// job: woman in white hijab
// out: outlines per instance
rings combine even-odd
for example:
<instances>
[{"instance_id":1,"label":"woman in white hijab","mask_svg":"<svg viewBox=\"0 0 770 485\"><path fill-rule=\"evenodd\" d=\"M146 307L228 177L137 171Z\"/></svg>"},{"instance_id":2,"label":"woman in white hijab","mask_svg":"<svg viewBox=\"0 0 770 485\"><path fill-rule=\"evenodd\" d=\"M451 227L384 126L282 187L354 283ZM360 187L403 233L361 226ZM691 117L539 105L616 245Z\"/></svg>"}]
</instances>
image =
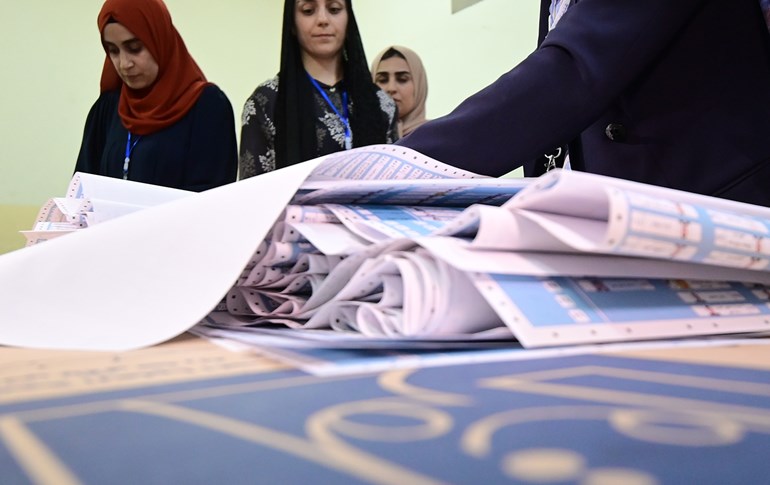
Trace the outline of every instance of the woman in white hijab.
<instances>
[{"instance_id":1,"label":"woman in white hijab","mask_svg":"<svg viewBox=\"0 0 770 485\"><path fill-rule=\"evenodd\" d=\"M414 51L406 47L393 45L386 48L376 56L373 62L371 71L374 82L383 90L393 98L397 106L399 119L399 136L405 136L427 121L425 107L428 91L427 76L421 60Z\"/></svg>"}]
</instances>

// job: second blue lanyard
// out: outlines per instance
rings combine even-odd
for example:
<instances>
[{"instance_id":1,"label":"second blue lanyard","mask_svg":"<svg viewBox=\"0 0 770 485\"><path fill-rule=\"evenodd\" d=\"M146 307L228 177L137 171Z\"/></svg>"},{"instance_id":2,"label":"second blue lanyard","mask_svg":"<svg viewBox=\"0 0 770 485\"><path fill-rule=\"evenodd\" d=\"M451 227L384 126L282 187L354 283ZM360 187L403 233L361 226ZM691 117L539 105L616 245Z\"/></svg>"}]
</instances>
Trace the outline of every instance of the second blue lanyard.
<instances>
[{"instance_id":1,"label":"second blue lanyard","mask_svg":"<svg viewBox=\"0 0 770 485\"><path fill-rule=\"evenodd\" d=\"M345 131L345 149L348 150L352 148L352 133L349 121L349 113L347 99L347 90L342 90L342 103L343 113L341 114L325 91L313 77L308 72L308 78L330 107L343 123Z\"/></svg>"}]
</instances>

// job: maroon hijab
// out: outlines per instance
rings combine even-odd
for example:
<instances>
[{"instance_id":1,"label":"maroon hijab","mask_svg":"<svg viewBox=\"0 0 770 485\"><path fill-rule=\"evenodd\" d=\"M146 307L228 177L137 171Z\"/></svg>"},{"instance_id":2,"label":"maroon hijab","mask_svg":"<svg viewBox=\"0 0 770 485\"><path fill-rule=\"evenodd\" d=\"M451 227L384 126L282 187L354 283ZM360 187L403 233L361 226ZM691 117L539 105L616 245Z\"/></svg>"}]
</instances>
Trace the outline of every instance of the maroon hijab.
<instances>
[{"instance_id":1,"label":"maroon hijab","mask_svg":"<svg viewBox=\"0 0 770 485\"><path fill-rule=\"evenodd\" d=\"M100 85L102 92L121 89L118 111L123 125L131 132L142 136L156 132L174 124L189 112L207 84L205 76L187 50L183 40L174 26L169 12L162 0L106 0L98 16L98 25L101 36L108 22L114 21L121 24L135 35L147 48L159 66L158 76L152 87L139 91L131 89L124 85L108 56L105 60Z\"/></svg>"}]
</instances>

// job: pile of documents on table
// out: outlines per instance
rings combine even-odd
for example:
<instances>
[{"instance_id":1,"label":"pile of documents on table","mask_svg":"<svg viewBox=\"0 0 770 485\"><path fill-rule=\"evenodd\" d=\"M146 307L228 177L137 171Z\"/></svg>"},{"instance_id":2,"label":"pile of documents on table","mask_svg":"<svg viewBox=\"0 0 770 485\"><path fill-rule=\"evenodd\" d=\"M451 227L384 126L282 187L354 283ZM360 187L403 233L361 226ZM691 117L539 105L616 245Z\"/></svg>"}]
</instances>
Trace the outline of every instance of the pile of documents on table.
<instances>
[{"instance_id":1,"label":"pile of documents on table","mask_svg":"<svg viewBox=\"0 0 770 485\"><path fill-rule=\"evenodd\" d=\"M488 178L457 169L402 147L381 144L338 153L199 194L76 173L67 200L53 203L76 234L0 257L0 286L7 280L10 298L0 306L0 319L25 320L25 325L6 328L7 344L22 345L43 339L49 346L67 338L73 347L119 348L155 343L192 327L212 336L226 328L242 332L280 326L291 329L332 329L372 339L470 339L504 335L530 347L770 331L770 209L581 172L554 170L536 179ZM49 283L58 278L82 289L53 292L60 317L78 333L94 333L89 341L67 335L44 313L29 315L19 308L30 304L39 284L26 275L31 266L44 267ZM85 286L90 290L89 305L76 305L70 318L60 312L67 302L76 302Z\"/></svg>"},{"instance_id":2,"label":"pile of documents on table","mask_svg":"<svg viewBox=\"0 0 770 485\"><path fill-rule=\"evenodd\" d=\"M281 323L293 328L350 330L370 337L413 338L476 334L500 327L508 328L526 347L770 330L769 291L764 285L770 282L770 209L574 171L553 171L537 179L490 179L455 171L452 178L442 178L446 167L421 158L413 153L398 162L400 171L418 175L408 179L381 179L382 166L372 167L372 153L330 157L296 193L218 309L205 320L211 325L228 326Z\"/></svg>"}]
</instances>

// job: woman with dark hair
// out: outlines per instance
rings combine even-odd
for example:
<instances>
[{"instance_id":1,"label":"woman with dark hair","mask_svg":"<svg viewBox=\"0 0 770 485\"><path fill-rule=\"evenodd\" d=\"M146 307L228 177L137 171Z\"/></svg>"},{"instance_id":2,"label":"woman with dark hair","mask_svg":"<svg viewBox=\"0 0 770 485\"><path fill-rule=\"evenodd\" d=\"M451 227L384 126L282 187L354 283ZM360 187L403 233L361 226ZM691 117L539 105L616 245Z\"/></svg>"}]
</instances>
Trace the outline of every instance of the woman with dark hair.
<instances>
[{"instance_id":1,"label":"woman with dark hair","mask_svg":"<svg viewBox=\"0 0 770 485\"><path fill-rule=\"evenodd\" d=\"M403 46L394 45L386 48L377 55L372 63L372 75L375 83L394 99L398 109L399 121L399 136L406 136L427 121L426 116L426 105L428 90L427 76L420 57L412 50Z\"/></svg>"},{"instance_id":2,"label":"woman with dark hair","mask_svg":"<svg viewBox=\"0 0 770 485\"><path fill-rule=\"evenodd\" d=\"M106 56L101 78L101 94L89 113L75 170L84 172L188 190L201 191L235 181L237 173L237 147L233 108L225 95L216 85L209 83L189 53L162 0L106 0L98 16L98 27Z\"/></svg>"},{"instance_id":3,"label":"woman with dark hair","mask_svg":"<svg viewBox=\"0 0 770 485\"><path fill-rule=\"evenodd\" d=\"M242 179L331 153L354 147L394 142L398 138L395 103L372 82L352 7L352 0L285 0L280 71L276 77L261 84L247 100L243 109L240 154L240 175Z\"/></svg>"}]
</instances>

